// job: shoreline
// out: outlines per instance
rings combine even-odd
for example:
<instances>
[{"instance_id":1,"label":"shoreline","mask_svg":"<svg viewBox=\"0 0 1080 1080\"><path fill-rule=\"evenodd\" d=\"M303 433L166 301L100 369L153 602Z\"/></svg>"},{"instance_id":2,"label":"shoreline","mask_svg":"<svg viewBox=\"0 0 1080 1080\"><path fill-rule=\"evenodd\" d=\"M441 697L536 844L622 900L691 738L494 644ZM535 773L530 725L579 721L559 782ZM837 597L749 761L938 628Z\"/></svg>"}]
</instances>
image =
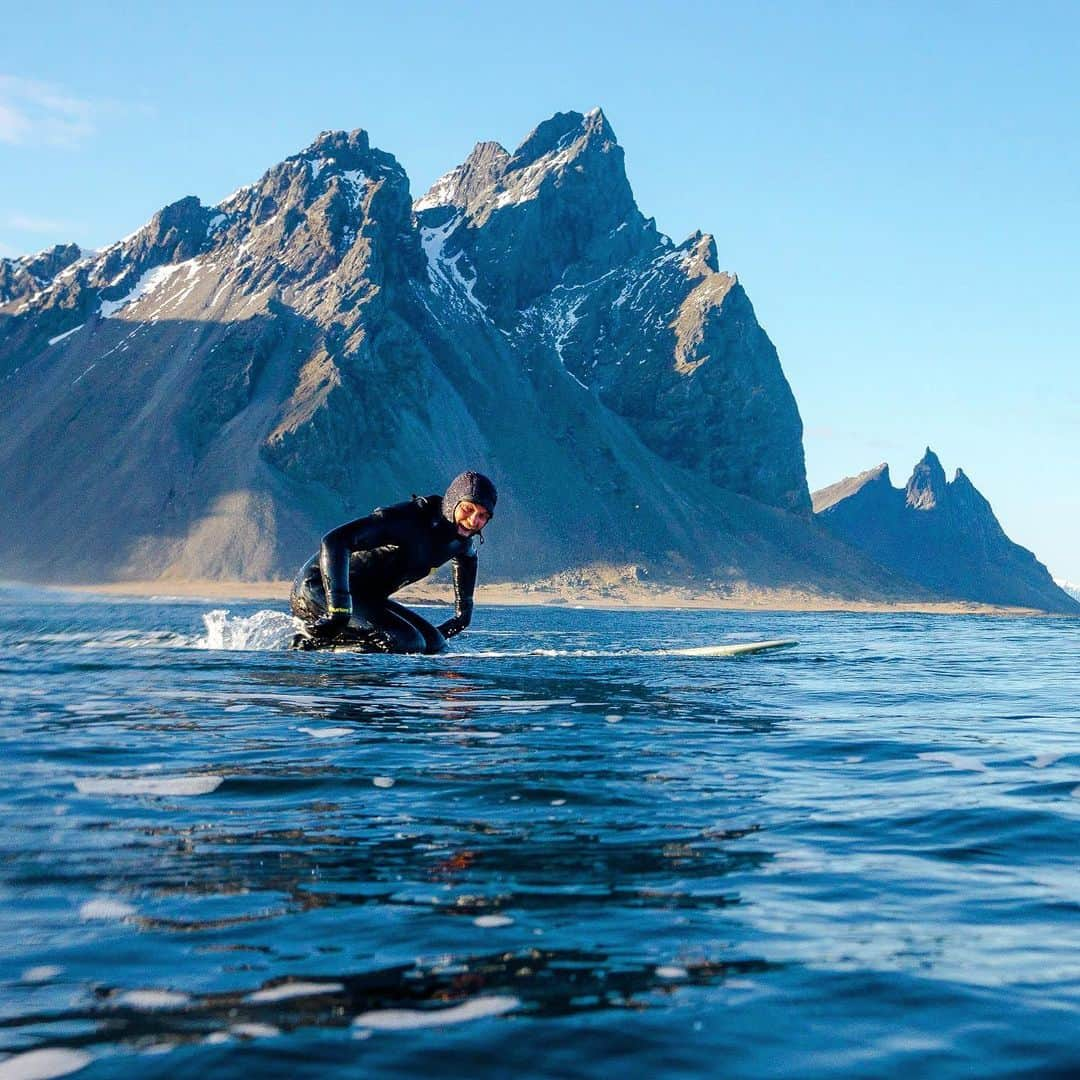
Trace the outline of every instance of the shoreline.
<instances>
[{"instance_id":1,"label":"shoreline","mask_svg":"<svg viewBox=\"0 0 1080 1080\"><path fill-rule=\"evenodd\" d=\"M1030 608L1010 607L963 601L856 600L816 595L795 590L735 587L729 595L696 592L688 588L625 586L574 589L567 587L510 583L479 584L475 596L476 606L550 606L607 609L645 609L869 613L905 613L963 615L977 614L1005 617L1057 617L1050 613ZM197 579L159 579L154 580L39 586L48 590L130 598L156 598L204 599L209 602L270 600L287 603L291 581L240 582ZM409 587L394 597L405 604L432 604L453 606L452 588L447 584Z\"/></svg>"}]
</instances>

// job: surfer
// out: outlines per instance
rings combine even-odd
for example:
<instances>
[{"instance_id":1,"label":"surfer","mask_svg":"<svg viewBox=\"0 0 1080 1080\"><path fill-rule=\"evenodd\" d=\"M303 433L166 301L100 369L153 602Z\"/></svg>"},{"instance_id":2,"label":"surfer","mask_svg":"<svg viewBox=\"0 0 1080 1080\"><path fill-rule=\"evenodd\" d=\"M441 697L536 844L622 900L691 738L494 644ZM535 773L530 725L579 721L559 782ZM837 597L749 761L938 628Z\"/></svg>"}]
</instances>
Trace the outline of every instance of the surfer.
<instances>
[{"instance_id":1,"label":"surfer","mask_svg":"<svg viewBox=\"0 0 1080 1080\"><path fill-rule=\"evenodd\" d=\"M432 495L377 509L367 516L337 527L323 537L319 551L300 569L291 591L291 611L304 625L294 638L292 648L313 649L340 646L371 652L435 654L446 650L446 640L467 628L471 620L478 562L473 543L493 516L498 494L490 478L470 470L455 477L443 497ZM455 615L437 627L390 598L392 593L423 578L452 559Z\"/></svg>"}]
</instances>

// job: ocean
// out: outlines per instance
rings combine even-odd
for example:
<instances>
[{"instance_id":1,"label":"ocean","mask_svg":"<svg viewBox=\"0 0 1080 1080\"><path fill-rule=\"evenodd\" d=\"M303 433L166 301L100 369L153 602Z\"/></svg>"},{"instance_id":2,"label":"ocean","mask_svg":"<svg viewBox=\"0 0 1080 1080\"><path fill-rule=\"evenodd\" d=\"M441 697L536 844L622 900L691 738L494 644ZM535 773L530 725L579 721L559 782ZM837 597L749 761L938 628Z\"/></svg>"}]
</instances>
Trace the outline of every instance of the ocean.
<instances>
[{"instance_id":1,"label":"ocean","mask_svg":"<svg viewBox=\"0 0 1080 1080\"><path fill-rule=\"evenodd\" d=\"M735 1077L1068 1076L1080 1070L1080 621L1056 618L483 607L447 656L429 658L290 653L283 606L158 598L134 601L15 588L0 590L0 1077L350 1077L364 1075ZM681 655L683 649L759 638L798 638L793 649L737 659Z\"/></svg>"}]
</instances>

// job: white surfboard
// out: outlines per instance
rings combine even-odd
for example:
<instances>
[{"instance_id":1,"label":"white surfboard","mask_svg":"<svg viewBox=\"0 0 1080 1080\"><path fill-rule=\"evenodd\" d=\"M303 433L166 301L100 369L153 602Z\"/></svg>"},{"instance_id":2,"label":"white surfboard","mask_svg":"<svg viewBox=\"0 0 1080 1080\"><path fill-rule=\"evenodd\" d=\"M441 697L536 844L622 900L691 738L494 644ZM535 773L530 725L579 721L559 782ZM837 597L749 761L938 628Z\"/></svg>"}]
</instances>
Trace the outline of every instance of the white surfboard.
<instances>
[{"instance_id":1,"label":"white surfboard","mask_svg":"<svg viewBox=\"0 0 1080 1080\"><path fill-rule=\"evenodd\" d=\"M609 659L619 659L631 656L663 656L713 658L735 657L780 650L798 645L797 639L771 639L767 640L689 647L604 650L578 649L545 649L449 652L437 655L455 660L472 658L501 659L540 656L558 658ZM347 645L329 645L320 647L319 652L348 653L359 656L387 656L395 654L372 653Z\"/></svg>"},{"instance_id":2,"label":"white surfboard","mask_svg":"<svg viewBox=\"0 0 1080 1080\"><path fill-rule=\"evenodd\" d=\"M797 639L774 639L771 640L681 648L670 650L671 654L683 656L718 657L738 656L783 649L792 647L798 644Z\"/></svg>"}]
</instances>

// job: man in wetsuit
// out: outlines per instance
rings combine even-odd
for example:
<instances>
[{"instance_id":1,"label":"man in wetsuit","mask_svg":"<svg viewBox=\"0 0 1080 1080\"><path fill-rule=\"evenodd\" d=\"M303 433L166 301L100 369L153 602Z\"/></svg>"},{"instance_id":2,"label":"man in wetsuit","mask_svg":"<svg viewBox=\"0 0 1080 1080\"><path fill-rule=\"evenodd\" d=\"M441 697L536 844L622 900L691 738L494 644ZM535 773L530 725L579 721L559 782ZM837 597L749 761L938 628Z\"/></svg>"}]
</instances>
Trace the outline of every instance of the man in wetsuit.
<instances>
[{"instance_id":1,"label":"man in wetsuit","mask_svg":"<svg viewBox=\"0 0 1080 1080\"><path fill-rule=\"evenodd\" d=\"M441 500L436 494L377 509L368 516L337 527L323 537L320 550L302 567L293 584L290 609L305 625L293 640L293 648L314 649L343 645L360 651L433 654L446 650L446 640L465 629L471 620L478 561L472 543L493 516L497 495L494 484L485 475L470 471L456 477ZM455 615L437 627L388 597L398 589L421 579L449 560L453 560Z\"/></svg>"}]
</instances>

